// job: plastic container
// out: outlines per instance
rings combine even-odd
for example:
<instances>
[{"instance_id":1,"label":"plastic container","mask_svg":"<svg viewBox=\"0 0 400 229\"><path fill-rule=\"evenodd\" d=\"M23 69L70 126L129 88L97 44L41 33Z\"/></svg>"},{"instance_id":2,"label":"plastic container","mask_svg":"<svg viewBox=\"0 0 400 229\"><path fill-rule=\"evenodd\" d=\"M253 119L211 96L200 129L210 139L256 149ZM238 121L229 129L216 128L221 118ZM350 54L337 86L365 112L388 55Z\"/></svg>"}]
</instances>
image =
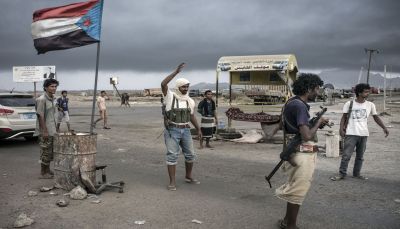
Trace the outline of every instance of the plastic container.
<instances>
[{"instance_id":1,"label":"plastic container","mask_svg":"<svg viewBox=\"0 0 400 229\"><path fill-rule=\"evenodd\" d=\"M217 128L218 126L218 129L225 129L225 122L223 121L219 121L218 124Z\"/></svg>"}]
</instances>

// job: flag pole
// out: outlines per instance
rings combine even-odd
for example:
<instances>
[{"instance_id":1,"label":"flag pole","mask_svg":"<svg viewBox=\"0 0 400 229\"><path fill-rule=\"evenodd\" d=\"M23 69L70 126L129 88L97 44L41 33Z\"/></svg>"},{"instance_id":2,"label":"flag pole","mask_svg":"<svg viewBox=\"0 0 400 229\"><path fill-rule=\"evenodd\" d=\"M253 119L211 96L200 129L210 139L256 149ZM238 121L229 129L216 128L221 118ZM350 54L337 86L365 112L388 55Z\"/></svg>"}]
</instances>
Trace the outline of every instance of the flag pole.
<instances>
[{"instance_id":1,"label":"flag pole","mask_svg":"<svg viewBox=\"0 0 400 229\"><path fill-rule=\"evenodd\" d=\"M100 40L97 44L97 52L96 63L95 80L93 93L92 110L91 116L90 129L90 134L93 134L94 120L95 107L96 101L97 88L98 76L99 61L100 51Z\"/></svg>"},{"instance_id":2,"label":"flag pole","mask_svg":"<svg viewBox=\"0 0 400 229\"><path fill-rule=\"evenodd\" d=\"M34 97L36 100L37 96L36 83L36 82L37 81L33 82L34 84Z\"/></svg>"},{"instance_id":3,"label":"flag pole","mask_svg":"<svg viewBox=\"0 0 400 229\"><path fill-rule=\"evenodd\" d=\"M92 109L90 127L90 132L91 136L93 134L94 122L94 118L96 99L97 90L98 74L99 65L100 49L100 45L101 41L99 39L99 42L97 44L97 52L96 63L95 78L93 94ZM101 4L101 8L100 10L101 14L100 19L100 27L101 29L102 16L104 4L104 0L100 0ZM101 35L101 31L100 29L100 33Z\"/></svg>"}]
</instances>

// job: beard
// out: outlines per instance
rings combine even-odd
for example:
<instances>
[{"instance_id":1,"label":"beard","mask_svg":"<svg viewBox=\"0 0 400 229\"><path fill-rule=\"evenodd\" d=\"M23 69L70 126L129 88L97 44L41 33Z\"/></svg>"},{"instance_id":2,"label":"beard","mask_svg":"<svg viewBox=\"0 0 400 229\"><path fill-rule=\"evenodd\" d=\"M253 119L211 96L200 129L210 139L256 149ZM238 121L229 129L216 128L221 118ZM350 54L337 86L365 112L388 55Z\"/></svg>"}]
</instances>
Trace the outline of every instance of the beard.
<instances>
[{"instance_id":1,"label":"beard","mask_svg":"<svg viewBox=\"0 0 400 229\"><path fill-rule=\"evenodd\" d=\"M315 102L317 97L316 93L315 95L312 95L308 96L308 101L313 102Z\"/></svg>"}]
</instances>

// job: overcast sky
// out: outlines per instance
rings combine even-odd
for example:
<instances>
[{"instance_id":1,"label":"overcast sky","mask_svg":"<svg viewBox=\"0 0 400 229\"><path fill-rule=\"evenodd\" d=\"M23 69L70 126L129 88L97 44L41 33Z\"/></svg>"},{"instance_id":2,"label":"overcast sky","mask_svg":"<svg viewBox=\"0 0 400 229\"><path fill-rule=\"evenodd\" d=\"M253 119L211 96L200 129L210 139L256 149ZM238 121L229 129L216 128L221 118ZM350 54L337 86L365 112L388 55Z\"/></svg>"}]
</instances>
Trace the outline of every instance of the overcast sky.
<instances>
[{"instance_id":1,"label":"overcast sky","mask_svg":"<svg viewBox=\"0 0 400 229\"><path fill-rule=\"evenodd\" d=\"M300 71L305 70L342 69L359 71L361 65L366 67L368 60L364 48L380 49L380 53L373 56L372 70L380 71L385 63L394 72L400 72L400 27L399 18L400 0L333 0L329 1L307 0L249 0L245 1L225 0L204 0L200 1L176 0L147 0L143 1L123 0L105 0L101 38L100 87L107 87L109 76L114 75L119 77L123 88L158 87L162 78L178 64L183 61L189 63L182 75L195 82L213 82L215 77L213 70L219 57L229 55L286 54L291 53L296 55ZM37 55L33 45L30 28L33 12L38 9L69 4L80 0L0 0L0 88L4 89L14 86L12 82L12 66L47 65L56 65L58 76L64 89L75 89L92 88L95 64L96 44L83 47ZM17 88L32 87L18 83Z\"/></svg>"}]
</instances>

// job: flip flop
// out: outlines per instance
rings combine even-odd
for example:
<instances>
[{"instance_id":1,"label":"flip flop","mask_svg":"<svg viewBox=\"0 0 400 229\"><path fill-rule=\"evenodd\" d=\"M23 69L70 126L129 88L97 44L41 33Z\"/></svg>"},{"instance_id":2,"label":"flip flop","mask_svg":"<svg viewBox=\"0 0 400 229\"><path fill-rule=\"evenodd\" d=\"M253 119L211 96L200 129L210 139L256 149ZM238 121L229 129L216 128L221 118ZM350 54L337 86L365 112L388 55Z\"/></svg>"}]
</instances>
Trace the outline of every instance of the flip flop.
<instances>
[{"instance_id":1,"label":"flip flop","mask_svg":"<svg viewBox=\"0 0 400 229\"><path fill-rule=\"evenodd\" d=\"M54 176L47 173L45 174L41 175L40 174L39 179L53 179L54 177Z\"/></svg>"},{"instance_id":2,"label":"flip flop","mask_svg":"<svg viewBox=\"0 0 400 229\"><path fill-rule=\"evenodd\" d=\"M330 177L330 180L334 181L338 181L344 179L345 179L345 177L341 175L337 175L337 176Z\"/></svg>"},{"instance_id":3,"label":"flip flop","mask_svg":"<svg viewBox=\"0 0 400 229\"><path fill-rule=\"evenodd\" d=\"M167 188L167 190L172 191L176 191L177 190L175 185L168 185Z\"/></svg>"},{"instance_id":4,"label":"flip flop","mask_svg":"<svg viewBox=\"0 0 400 229\"><path fill-rule=\"evenodd\" d=\"M278 227L282 229L285 229L287 226L283 219L279 219L281 220L278 220Z\"/></svg>"},{"instance_id":5,"label":"flip flop","mask_svg":"<svg viewBox=\"0 0 400 229\"><path fill-rule=\"evenodd\" d=\"M197 180L192 178L185 178L185 182L187 183L194 184L200 184L200 181Z\"/></svg>"},{"instance_id":6,"label":"flip flop","mask_svg":"<svg viewBox=\"0 0 400 229\"><path fill-rule=\"evenodd\" d=\"M353 178L355 178L363 180L368 180L368 177L362 176L363 175L359 175L357 176L353 176Z\"/></svg>"},{"instance_id":7,"label":"flip flop","mask_svg":"<svg viewBox=\"0 0 400 229\"><path fill-rule=\"evenodd\" d=\"M287 227L287 226L286 222L282 219L281 219L279 220L278 221L278 227L282 229L286 229ZM297 229L298 229L300 228L296 226Z\"/></svg>"}]
</instances>

